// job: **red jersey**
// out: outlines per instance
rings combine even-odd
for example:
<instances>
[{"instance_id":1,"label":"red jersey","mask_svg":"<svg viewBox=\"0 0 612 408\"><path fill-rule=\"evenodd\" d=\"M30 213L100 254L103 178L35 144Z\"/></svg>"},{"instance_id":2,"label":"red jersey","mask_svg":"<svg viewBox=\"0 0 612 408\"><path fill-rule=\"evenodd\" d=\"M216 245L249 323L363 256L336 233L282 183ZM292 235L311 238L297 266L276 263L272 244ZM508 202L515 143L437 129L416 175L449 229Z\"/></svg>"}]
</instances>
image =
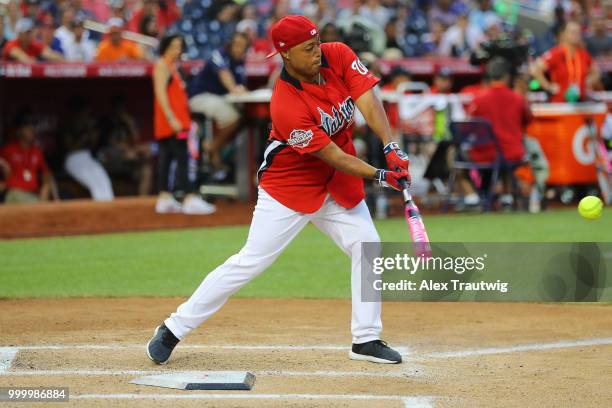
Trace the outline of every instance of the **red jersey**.
<instances>
[{"instance_id":1,"label":"red jersey","mask_svg":"<svg viewBox=\"0 0 612 408\"><path fill-rule=\"evenodd\" d=\"M19 43L18 38L13 40L9 41L5 44L2 54L4 60L11 60L10 53L15 48L20 48L29 56L33 58L39 58L43 51L45 47L41 42L36 41L32 41L27 48L23 49Z\"/></svg>"},{"instance_id":2,"label":"red jersey","mask_svg":"<svg viewBox=\"0 0 612 408\"><path fill-rule=\"evenodd\" d=\"M353 208L365 197L362 179L338 171L311 154L334 142L346 153L356 156L352 138L354 123L355 100L380 81L366 69L352 50L344 43L325 43L320 46L322 54L320 73L325 83L321 85L302 82L294 78L284 69L275 84L270 105L272 128L262 164L258 173L260 184L270 195L285 206L302 213L313 213L321 207L328 193L344 208Z\"/></svg>"},{"instance_id":3,"label":"red jersey","mask_svg":"<svg viewBox=\"0 0 612 408\"><path fill-rule=\"evenodd\" d=\"M501 150L504 159L508 161L518 161L523 159L525 152L523 144L523 133L526 126L531 119L532 115L526 100L519 94L510 89L504 84L494 81L490 86L476 95L469 109L470 116L487 119L492 124L492 128ZM472 159L479 162L495 160L495 148L487 149L483 147L471 152Z\"/></svg>"},{"instance_id":4,"label":"red jersey","mask_svg":"<svg viewBox=\"0 0 612 408\"><path fill-rule=\"evenodd\" d=\"M0 157L7 161L10 167L10 174L6 181L6 186L8 190L14 188L34 193L38 193L39 187L39 173L48 174L48 168L41 150L32 144L29 148L25 148L18 142L13 142L0 149Z\"/></svg>"},{"instance_id":5,"label":"red jersey","mask_svg":"<svg viewBox=\"0 0 612 408\"><path fill-rule=\"evenodd\" d=\"M182 126L184 131L190 130L191 120L188 102L188 98L184 82L176 69L175 65L170 66L171 75L166 88L168 96L168 100L170 107L176 118ZM176 131L172 128L157 98L154 98L154 134L156 139L159 140L176 135Z\"/></svg>"},{"instance_id":6,"label":"red jersey","mask_svg":"<svg viewBox=\"0 0 612 408\"><path fill-rule=\"evenodd\" d=\"M558 93L551 96L551 102L566 102L565 98L565 94L570 84L575 84L579 86L580 92L580 99L584 100L586 93L586 79L592 64L592 60L587 51L583 48L578 48L572 57L565 46L559 45L547 51L542 57L548 69L549 76L551 81L558 84L560 89Z\"/></svg>"}]
</instances>

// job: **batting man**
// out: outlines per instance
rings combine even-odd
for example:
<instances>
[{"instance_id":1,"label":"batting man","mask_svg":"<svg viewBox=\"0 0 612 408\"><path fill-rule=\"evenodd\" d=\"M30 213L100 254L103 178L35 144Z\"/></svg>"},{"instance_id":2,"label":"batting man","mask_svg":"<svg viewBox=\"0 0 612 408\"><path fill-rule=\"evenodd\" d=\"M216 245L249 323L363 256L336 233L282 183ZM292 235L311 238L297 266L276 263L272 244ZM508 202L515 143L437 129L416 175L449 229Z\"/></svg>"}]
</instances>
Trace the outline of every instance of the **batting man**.
<instances>
[{"instance_id":1,"label":"batting man","mask_svg":"<svg viewBox=\"0 0 612 408\"><path fill-rule=\"evenodd\" d=\"M383 363L401 363L401 355L380 339L382 327L380 302L363 302L361 298L361 243L381 241L364 200L363 179L372 179L384 186L400 190L398 181L403 178L409 179L407 155L391 140L391 131L381 103L371 88L379 81L366 69L352 50L343 43L320 43L318 28L305 17L293 15L282 18L270 28L270 35L276 50L283 57L284 69L274 88L271 101L272 129L259 173L259 193L247 241L243 248L207 276L193 295L156 329L153 337L147 345L147 356L158 365L166 363L177 343L221 308L230 296L270 266L302 229L310 222L327 235L352 259L352 348L349 355L351 359ZM355 107L359 108L370 127L383 141L389 170L377 169L356 157L352 139Z\"/></svg>"}]
</instances>

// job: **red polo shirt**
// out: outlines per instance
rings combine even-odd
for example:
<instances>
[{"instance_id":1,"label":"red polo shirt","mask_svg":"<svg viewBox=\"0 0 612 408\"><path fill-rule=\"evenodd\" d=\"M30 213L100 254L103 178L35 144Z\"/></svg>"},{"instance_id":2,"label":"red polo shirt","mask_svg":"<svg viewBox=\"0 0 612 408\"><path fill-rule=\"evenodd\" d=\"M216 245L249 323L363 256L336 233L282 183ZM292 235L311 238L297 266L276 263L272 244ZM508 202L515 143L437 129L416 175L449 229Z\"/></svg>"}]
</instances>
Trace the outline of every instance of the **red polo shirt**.
<instances>
[{"instance_id":1,"label":"red polo shirt","mask_svg":"<svg viewBox=\"0 0 612 408\"><path fill-rule=\"evenodd\" d=\"M40 187L39 182L39 173L48 174L48 168L41 150L32 144L29 148L25 148L18 142L13 142L0 149L0 156L9 163L10 169L10 174L6 181L6 185L7 189L18 189L34 193L38 193Z\"/></svg>"},{"instance_id":2,"label":"red polo shirt","mask_svg":"<svg viewBox=\"0 0 612 408\"><path fill-rule=\"evenodd\" d=\"M523 134L526 126L532 118L530 109L525 99L501 82L492 82L489 87L477 94L468 110L471 116L486 119L492 124L492 128L501 150L504 159L508 161L518 161L523 159L525 152L523 142ZM472 159L481 162L492 161L495 157L495 150L493 146L489 148L483 147L471 152Z\"/></svg>"},{"instance_id":3,"label":"red polo shirt","mask_svg":"<svg viewBox=\"0 0 612 408\"><path fill-rule=\"evenodd\" d=\"M551 96L551 102L566 102L565 97L565 93L570 84L574 83L578 85L580 89L580 99L584 100L586 93L586 79L592 64L592 60L586 49L582 48L578 48L572 57L565 46L559 45L552 48L543 55L542 58L547 67L548 73L551 81L559 85L560 91L556 94Z\"/></svg>"},{"instance_id":4,"label":"red polo shirt","mask_svg":"<svg viewBox=\"0 0 612 408\"><path fill-rule=\"evenodd\" d=\"M344 208L353 208L365 197L362 179L336 170L312 154L334 141L346 154L357 155L351 138L354 124L355 101L380 81L366 69L352 50L344 43L326 43L321 45L322 61L320 72L325 83L321 85L302 82L294 78L285 70L275 84L270 105L272 128L268 145L258 174L261 187L283 205L302 213L313 213L321 207L328 193Z\"/></svg>"},{"instance_id":5,"label":"red polo shirt","mask_svg":"<svg viewBox=\"0 0 612 408\"><path fill-rule=\"evenodd\" d=\"M11 60L10 53L15 48L19 48L23 50L26 54L33 58L38 59L42 53L45 47L41 42L36 41L32 41L28 47L24 49L19 43L18 38L13 40L9 41L5 44L2 54L4 60Z\"/></svg>"}]
</instances>

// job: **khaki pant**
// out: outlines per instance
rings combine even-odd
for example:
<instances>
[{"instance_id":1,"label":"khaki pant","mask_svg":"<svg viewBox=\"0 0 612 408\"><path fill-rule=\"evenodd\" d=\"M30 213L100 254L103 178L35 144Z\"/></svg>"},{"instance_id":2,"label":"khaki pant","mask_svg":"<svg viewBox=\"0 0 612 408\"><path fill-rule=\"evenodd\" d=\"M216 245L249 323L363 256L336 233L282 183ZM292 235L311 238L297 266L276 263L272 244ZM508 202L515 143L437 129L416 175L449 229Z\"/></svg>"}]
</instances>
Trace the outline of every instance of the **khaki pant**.
<instances>
[{"instance_id":1,"label":"khaki pant","mask_svg":"<svg viewBox=\"0 0 612 408\"><path fill-rule=\"evenodd\" d=\"M32 203L36 203L40 201L39 197L37 194L30 192L18 189L9 189L5 197L5 203L8 204Z\"/></svg>"},{"instance_id":2,"label":"khaki pant","mask_svg":"<svg viewBox=\"0 0 612 408\"><path fill-rule=\"evenodd\" d=\"M239 120L240 116L238 110L222 96L209 93L203 93L192 97L189 102L189 107L192 112L201 113L214 120L220 128L224 128Z\"/></svg>"}]
</instances>

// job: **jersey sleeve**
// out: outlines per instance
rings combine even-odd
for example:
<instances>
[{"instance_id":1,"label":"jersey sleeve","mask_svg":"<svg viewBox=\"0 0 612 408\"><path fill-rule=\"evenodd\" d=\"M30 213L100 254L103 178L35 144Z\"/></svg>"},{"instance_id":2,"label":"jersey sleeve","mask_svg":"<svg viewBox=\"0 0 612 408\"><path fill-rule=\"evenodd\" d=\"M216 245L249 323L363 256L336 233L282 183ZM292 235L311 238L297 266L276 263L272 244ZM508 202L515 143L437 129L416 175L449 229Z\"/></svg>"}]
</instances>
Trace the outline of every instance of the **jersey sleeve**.
<instances>
[{"instance_id":1,"label":"jersey sleeve","mask_svg":"<svg viewBox=\"0 0 612 408\"><path fill-rule=\"evenodd\" d=\"M308 113L306 107L297 107L300 109L293 109L297 106L283 102L281 107L274 106L271 111L274 137L284 142L297 153L302 154L313 153L320 150L329 144L331 140Z\"/></svg>"},{"instance_id":2,"label":"jersey sleeve","mask_svg":"<svg viewBox=\"0 0 612 408\"><path fill-rule=\"evenodd\" d=\"M347 87L352 98L355 101L362 95L378 83L380 80L371 73L363 64L358 57L345 43L330 43L323 50L332 69L338 73Z\"/></svg>"}]
</instances>

